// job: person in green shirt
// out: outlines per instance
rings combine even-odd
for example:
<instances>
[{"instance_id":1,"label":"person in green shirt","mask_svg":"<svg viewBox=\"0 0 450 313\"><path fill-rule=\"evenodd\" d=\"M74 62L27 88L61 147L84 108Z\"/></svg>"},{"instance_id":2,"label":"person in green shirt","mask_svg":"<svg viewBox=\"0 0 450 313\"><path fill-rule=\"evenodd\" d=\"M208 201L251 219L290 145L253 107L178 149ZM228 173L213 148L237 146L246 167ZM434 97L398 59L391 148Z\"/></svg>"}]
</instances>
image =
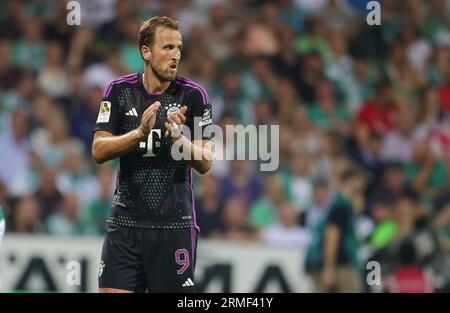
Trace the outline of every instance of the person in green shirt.
<instances>
[{"instance_id":1,"label":"person in green shirt","mask_svg":"<svg viewBox=\"0 0 450 313\"><path fill-rule=\"evenodd\" d=\"M325 218L316 224L313 230L311 244L307 252L306 263L306 269L311 274L314 281L314 288L316 292L361 292L362 288L360 275L361 271L358 255L359 242L356 236L356 229L355 225L356 217L355 207L358 198L362 195L362 190L364 185L361 175L354 169L347 169L342 174L340 180L340 188L333 197Z\"/></svg>"},{"instance_id":2,"label":"person in green shirt","mask_svg":"<svg viewBox=\"0 0 450 313\"><path fill-rule=\"evenodd\" d=\"M438 236L440 242L441 248L444 252L450 252L450 199L448 202L440 207L436 208L432 222L432 227L436 232Z\"/></svg>"},{"instance_id":3,"label":"person in green shirt","mask_svg":"<svg viewBox=\"0 0 450 313\"><path fill-rule=\"evenodd\" d=\"M261 199L257 201L251 206L249 216L249 223L256 228L264 229L278 222L277 212L277 208L283 203L285 199L283 191L283 187L282 182L278 176L274 175L266 178L264 186L265 190L265 194Z\"/></svg>"},{"instance_id":4,"label":"person in green shirt","mask_svg":"<svg viewBox=\"0 0 450 313\"><path fill-rule=\"evenodd\" d=\"M310 120L313 124L326 131L333 130L344 136L348 135L350 131L350 122L351 118L350 114L346 108L336 103L335 96L335 90L332 84L326 80L322 80L316 87L315 103L308 108L308 115Z\"/></svg>"},{"instance_id":5,"label":"person in green shirt","mask_svg":"<svg viewBox=\"0 0 450 313\"><path fill-rule=\"evenodd\" d=\"M429 201L438 196L443 192L445 192L449 186L449 170L444 161L440 158L436 157L427 142L419 142L414 148L412 161L405 164L404 168L406 183L411 186L414 190L422 195L425 199L425 201Z\"/></svg>"}]
</instances>

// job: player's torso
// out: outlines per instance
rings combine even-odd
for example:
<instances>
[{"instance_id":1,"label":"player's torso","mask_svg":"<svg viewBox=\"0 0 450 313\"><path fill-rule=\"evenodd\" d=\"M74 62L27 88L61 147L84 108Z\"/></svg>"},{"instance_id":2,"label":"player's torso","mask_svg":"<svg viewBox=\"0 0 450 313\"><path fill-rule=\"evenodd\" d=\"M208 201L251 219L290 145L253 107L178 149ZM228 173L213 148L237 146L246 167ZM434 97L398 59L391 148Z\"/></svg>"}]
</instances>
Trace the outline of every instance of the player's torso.
<instances>
[{"instance_id":1,"label":"player's torso","mask_svg":"<svg viewBox=\"0 0 450 313\"><path fill-rule=\"evenodd\" d=\"M125 134L139 127L142 115L149 106L157 100L162 104L157 114L156 121L147 140L140 142L138 146L126 154L120 157L119 170L117 179L112 212L110 221L129 226L158 227L168 228L175 227L190 227L194 225L192 204L193 200L192 182L190 168L185 161L175 161L171 155L171 147L164 135L167 118L167 111L188 104L189 90L173 83L166 92L160 95L149 95L144 89L139 76L137 83L121 84L116 93L116 101L119 106L119 134Z\"/></svg>"}]
</instances>

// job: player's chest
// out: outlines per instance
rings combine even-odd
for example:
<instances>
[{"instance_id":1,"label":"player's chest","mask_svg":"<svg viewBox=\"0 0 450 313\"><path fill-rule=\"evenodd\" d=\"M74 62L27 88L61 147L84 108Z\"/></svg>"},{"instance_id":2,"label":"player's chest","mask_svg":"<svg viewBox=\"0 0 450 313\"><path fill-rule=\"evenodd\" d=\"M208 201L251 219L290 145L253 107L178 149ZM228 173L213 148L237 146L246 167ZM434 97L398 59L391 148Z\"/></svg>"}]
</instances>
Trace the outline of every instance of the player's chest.
<instances>
[{"instance_id":1,"label":"player's chest","mask_svg":"<svg viewBox=\"0 0 450 313\"><path fill-rule=\"evenodd\" d=\"M182 106L187 105L187 100L185 95L180 95L176 96L170 95L165 95L161 97L151 99L144 97L137 97L132 101L125 103L122 108L121 119L121 123L124 128L131 129L137 128L140 124L142 116L146 109L152 105L155 101L159 101L161 105L160 109L158 110L155 123L154 128L165 129L164 123L167 121L167 116L169 113L173 113L179 110Z\"/></svg>"}]
</instances>

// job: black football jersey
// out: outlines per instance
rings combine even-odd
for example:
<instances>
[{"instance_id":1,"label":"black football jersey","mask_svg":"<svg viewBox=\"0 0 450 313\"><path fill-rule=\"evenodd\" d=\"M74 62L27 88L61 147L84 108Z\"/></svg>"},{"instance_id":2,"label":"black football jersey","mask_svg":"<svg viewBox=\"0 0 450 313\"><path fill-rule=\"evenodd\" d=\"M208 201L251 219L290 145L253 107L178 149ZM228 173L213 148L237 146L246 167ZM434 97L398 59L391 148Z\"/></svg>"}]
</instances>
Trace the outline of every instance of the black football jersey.
<instances>
[{"instance_id":1,"label":"black football jersey","mask_svg":"<svg viewBox=\"0 0 450 313\"><path fill-rule=\"evenodd\" d=\"M168 110L173 111L175 107L187 106L186 119L185 125L191 130L191 140L208 139L201 130L212 123L211 101L205 89L197 83L181 76L176 77L165 92L160 94L149 94L144 87L142 80L142 73L129 74L111 82L104 92L103 99L94 131L107 131L115 135L121 135L129 132L139 127L143 112L155 101L160 101L161 105L157 115L155 124L147 139L139 143L134 149L123 155L119 159L118 172L111 213L108 222L131 227L172 228L197 227L196 221L192 175L192 170L187 161L174 159L171 154L171 147L164 136ZM198 117L202 121L194 123L194 117Z\"/></svg>"}]
</instances>

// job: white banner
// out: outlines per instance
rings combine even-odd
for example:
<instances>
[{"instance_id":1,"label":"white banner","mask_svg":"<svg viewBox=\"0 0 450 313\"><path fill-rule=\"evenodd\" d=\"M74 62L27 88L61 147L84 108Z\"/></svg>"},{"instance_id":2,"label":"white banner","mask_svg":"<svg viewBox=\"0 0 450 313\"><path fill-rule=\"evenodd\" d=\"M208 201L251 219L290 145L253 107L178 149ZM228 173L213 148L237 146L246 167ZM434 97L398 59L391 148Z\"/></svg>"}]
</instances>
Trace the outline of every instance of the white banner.
<instances>
[{"instance_id":1,"label":"white banner","mask_svg":"<svg viewBox=\"0 0 450 313\"><path fill-rule=\"evenodd\" d=\"M2 291L21 290L66 292L97 292L97 278L103 238L84 238L80 237L60 238L44 236L33 236L7 235L4 239L0 248L0 275L2 283ZM303 271L304 259L304 253L302 249L278 247L255 243L243 243L206 240L200 240L198 244L197 263L195 274L195 281L198 292L310 292L310 281Z\"/></svg>"}]
</instances>

